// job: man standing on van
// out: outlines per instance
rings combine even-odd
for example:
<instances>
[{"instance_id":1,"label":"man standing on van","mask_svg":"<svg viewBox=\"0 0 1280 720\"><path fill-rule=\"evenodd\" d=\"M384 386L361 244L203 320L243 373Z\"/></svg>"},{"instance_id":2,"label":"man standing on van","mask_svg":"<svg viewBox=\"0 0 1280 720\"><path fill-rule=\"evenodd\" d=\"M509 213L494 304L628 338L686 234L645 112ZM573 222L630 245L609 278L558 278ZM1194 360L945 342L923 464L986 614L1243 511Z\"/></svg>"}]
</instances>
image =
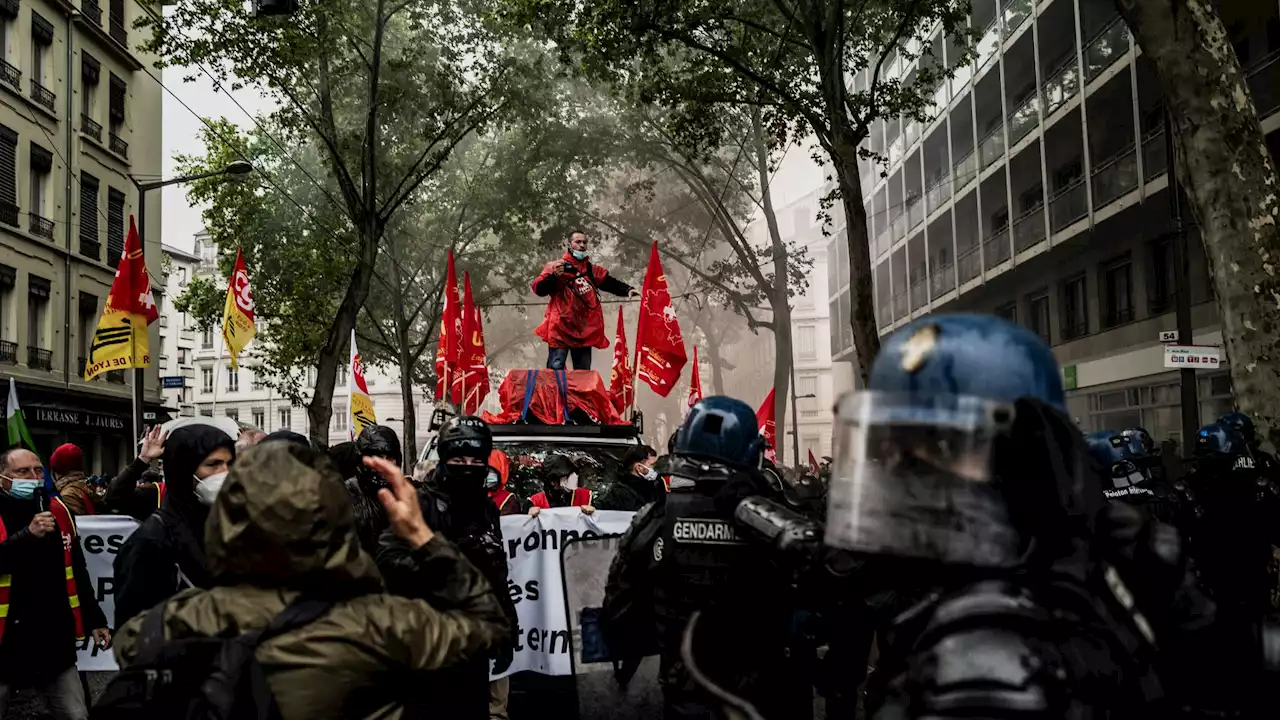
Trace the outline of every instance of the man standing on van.
<instances>
[{"instance_id":1,"label":"man standing on van","mask_svg":"<svg viewBox=\"0 0 1280 720\"><path fill-rule=\"evenodd\" d=\"M579 230L571 233L568 249L561 258L546 264L531 287L537 296L549 298L544 320L534 332L548 344L547 368L564 370L567 358L571 357L574 369L591 370L591 348L608 349L609 341L604 332L604 322L599 295L599 290L623 297L638 297L640 292L611 276L606 269L590 263L586 234Z\"/></svg>"}]
</instances>

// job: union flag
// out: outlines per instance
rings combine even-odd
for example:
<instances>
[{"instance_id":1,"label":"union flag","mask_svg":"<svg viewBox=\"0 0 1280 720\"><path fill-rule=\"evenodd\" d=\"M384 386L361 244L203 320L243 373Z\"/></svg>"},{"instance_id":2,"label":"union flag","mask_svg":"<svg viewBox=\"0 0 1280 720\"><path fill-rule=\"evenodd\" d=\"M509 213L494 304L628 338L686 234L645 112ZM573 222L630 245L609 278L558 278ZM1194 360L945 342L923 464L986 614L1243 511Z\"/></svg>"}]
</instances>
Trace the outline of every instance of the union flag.
<instances>
[{"instance_id":1,"label":"union flag","mask_svg":"<svg viewBox=\"0 0 1280 720\"><path fill-rule=\"evenodd\" d=\"M664 397L668 396L680 376L687 359L685 345L660 260L657 240L652 244L649 262L643 285L637 341L639 360L636 371L638 377L648 383L655 392Z\"/></svg>"}]
</instances>

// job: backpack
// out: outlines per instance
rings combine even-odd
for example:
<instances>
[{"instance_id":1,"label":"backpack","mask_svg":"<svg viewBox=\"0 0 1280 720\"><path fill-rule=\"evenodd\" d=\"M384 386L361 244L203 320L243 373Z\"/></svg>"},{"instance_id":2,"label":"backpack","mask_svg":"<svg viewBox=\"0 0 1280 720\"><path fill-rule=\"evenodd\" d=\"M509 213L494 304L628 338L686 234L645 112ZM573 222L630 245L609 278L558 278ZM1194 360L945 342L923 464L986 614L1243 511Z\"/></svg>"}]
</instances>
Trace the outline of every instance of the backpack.
<instances>
[{"instance_id":1,"label":"backpack","mask_svg":"<svg viewBox=\"0 0 1280 720\"><path fill-rule=\"evenodd\" d=\"M206 637L172 640L165 640L163 614L165 602L160 603L145 616L140 629L137 656L132 664L112 678L90 713L91 720L241 720L269 720L281 718L262 667L255 657L256 649L267 640L311 623L329 611L334 601L299 597L271 620L267 627L232 637Z\"/></svg>"}]
</instances>

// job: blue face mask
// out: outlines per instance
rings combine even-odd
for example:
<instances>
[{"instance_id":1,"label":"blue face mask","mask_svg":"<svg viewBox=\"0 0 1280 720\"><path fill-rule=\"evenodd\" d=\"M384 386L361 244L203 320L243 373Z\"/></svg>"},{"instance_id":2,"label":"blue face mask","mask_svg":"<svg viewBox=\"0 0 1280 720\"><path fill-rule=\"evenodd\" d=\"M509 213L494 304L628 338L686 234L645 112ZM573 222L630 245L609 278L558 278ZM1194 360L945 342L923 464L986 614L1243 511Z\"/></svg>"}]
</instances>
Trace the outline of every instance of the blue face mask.
<instances>
[{"instance_id":1,"label":"blue face mask","mask_svg":"<svg viewBox=\"0 0 1280 720\"><path fill-rule=\"evenodd\" d=\"M36 489L43 484L39 481L23 480L12 480L11 487L8 493L11 497L25 500L34 498Z\"/></svg>"},{"instance_id":2,"label":"blue face mask","mask_svg":"<svg viewBox=\"0 0 1280 720\"><path fill-rule=\"evenodd\" d=\"M589 257L589 253L584 251L579 251L570 249L570 252L573 257L578 260L585 260Z\"/></svg>"}]
</instances>

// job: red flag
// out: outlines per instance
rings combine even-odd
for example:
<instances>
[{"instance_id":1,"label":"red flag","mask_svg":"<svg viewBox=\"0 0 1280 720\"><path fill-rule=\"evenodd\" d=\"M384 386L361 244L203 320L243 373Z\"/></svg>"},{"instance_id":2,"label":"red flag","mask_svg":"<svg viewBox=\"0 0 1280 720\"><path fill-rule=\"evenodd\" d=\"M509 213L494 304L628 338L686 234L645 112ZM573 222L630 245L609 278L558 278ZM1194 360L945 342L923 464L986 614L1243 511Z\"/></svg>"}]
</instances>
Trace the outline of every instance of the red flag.
<instances>
[{"instance_id":1,"label":"red flag","mask_svg":"<svg viewBox=\"0 0 1280 720\"><path fill-rule=\"evenodd\" d=\"M90 345L89 357L85 365L86 382L107 371L125 368L144 368L150 365L148 326L158 318L158 311L155 305L134 218L130 215L130 226L121 257L97 328Z\"/></svg>"},{"instance_id":2,"label":"red flag","mask_svg":"<svg viewBox=\"0 0 1280 720\"><path fill-rule=\"evenodd\" d=\"M441 326L439 334L435 370L437 381L435 398L439 400L445 397L445 388L449 386L449 377L458 363L462 332L462 314L459 307L458 292L454 257L451 249L448 254L444 299L441 315Z\"/></svg>"},{"instance_id":3,"label":"red flag","mask_svg":"<svg viewBox=\"0 0 1280 720\"><path fill-rule=\"evenodd\" d=\"M811 449L808 449L808 458L809 468L812 474L816 477L820 474L820 466Z\"/></svg>"},{"instance_id":4,"label":"red flag","mask_svg":"<svg viewBox=\"0 0 1280 720\"><path fill-rule=\"evenodd\" d=\"M622 307L620 306L618 312L617 333L614 348L614 358L611 373L609 390L614 407L621 415L631 404L634 392L629 352L625 331L625 327Z\"/></svg>"},{"instance_id":5,"label":"red flag","mask_svg":"<svg viewBox=\"0 0 1280 720\"><path fill-rule=\"evenodd\" d=\"M660 261L657 241L654 241L646 274L643 284L637 342L639 360L636 370L637 376L647 382L654 391L664 397L668 396L680 376L687 359L684 342Z\"/></svg>"},{"instance_id":6,"label":"red flag","mask_svg":"<svg viewBox=\"0 0 1280 720\"><path fill-rule=\"evenodd\" d=\"M691 380L689 393L687 401L687 406L690 410L703 397L700 377L700 368L698 358L698 348L695 344L693 352L693 362L691 374Z\"/></svg>"},{"instance_id":7,"label":"red flag","mask_svg":"<svg viewBox=\"0 0 1280 720\"><path fill-rule=\"evenodd\" d=\"M454 377L453 394L455 405L462 408L465 414L474 414L489 393L489 378L481 315L478 307L474 304L469 274L464 272L464 289L462 307L462 331L458 362L459 371ZM466 397L462 397L464 389Z\"/></svg>"},{"instance_id":8,"label":"red flag","mask_svg":"<svg viewBox=\"0 0 1280 720\"><path fill-rule=\"evenodd\" d=\"M770 461L776 462L776 441L775 402L775 391L771 389L765 400L756 413L759 431L764 437L768 445L765 455Z\"/></svg>"}]
</instances>

